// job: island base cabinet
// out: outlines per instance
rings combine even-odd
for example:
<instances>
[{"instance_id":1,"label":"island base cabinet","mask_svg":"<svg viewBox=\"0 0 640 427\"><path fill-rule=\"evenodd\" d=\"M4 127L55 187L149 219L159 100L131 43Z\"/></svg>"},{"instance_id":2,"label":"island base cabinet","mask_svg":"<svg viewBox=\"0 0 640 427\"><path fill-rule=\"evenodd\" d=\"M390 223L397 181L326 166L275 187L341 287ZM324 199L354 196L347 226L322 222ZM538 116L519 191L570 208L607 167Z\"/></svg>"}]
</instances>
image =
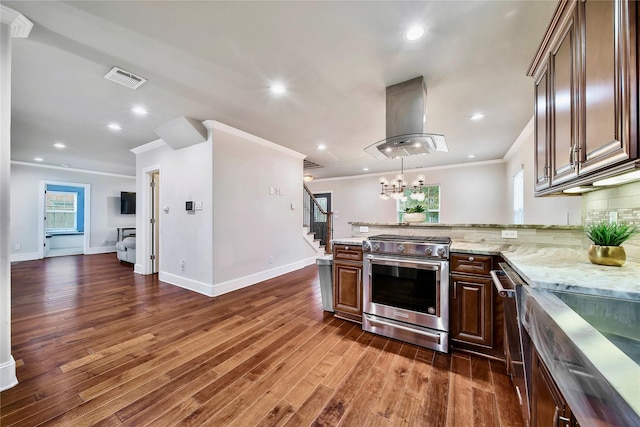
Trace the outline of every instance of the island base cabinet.
<instances>
[{"instance_id":1,"label":"island base cabinet","mask_svg":"<svg viewBox=\"0 0 640 427\"><path fill-rule=\"evenodd\" d=\"M356 321L361 322L362 310L362 267L348 264L334 264L335 273L334 304L335 315L341 317Z\"/></svg>"},{"instance_id":2,"label":"island base cabinet","mask_svg":"<svg viewBox=\"0 0 640 427\"><path fill-rule=\"evenodd\" d=\"M363 252L361 246L356 246L339 244L335 244L333 248L333 254L334 262L333 269L334 275L333 279L334 315L340 318L360 323L362 322L362 288Z\"/></svg>"},{"instance_id":3,"label":"island base cabinet","mask_svg":"<svg viewBox=\"0 0 640 427\"><path fill-rule=\"evenodd\" d=\"M547 368L538 354L535 350L533 350L531 411L531 427L578 427L579 425L571 413L570 409L551 376Z\"/></svg>"}]
</instances>

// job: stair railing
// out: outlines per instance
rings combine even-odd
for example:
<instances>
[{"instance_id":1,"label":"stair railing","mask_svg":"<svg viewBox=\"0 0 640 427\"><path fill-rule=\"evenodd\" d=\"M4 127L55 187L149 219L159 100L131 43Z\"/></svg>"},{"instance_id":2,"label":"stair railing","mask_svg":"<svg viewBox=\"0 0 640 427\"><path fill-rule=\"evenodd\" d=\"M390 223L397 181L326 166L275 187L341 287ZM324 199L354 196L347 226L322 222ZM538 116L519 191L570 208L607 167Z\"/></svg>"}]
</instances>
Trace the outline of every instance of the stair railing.
<instances>
[{"instance_id":1,"label":"stair railing","mask_svg":"<svg viewBox=\"0 0 640 427\"><path fill-rule=\"evenodd\" d=\"M304 190L303 195L303 226L308 227L310 231L319 235L321 242L325 244L325 253L332 253L331 240L333 237L333 228L332 224L333 216L333 212L327 211L322 207L309 188L303 183Z\"/></svg>"}]
</instances>

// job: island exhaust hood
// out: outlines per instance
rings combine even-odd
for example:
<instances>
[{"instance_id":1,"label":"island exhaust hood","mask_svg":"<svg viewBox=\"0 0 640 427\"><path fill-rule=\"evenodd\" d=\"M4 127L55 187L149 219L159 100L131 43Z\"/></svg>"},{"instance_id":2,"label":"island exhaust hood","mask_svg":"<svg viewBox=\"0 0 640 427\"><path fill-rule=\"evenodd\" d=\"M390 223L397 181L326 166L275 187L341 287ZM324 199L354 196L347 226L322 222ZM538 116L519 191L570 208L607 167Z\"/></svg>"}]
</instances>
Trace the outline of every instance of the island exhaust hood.
<instances>
[{"instance_id":1,"label":"island exhaust hood","mask_svg":"<svg viewBox=\"0 0 640 427\"><path fill-rule=\"evenodd\" d=\"M444 135L428 133L426 131L426 89L423 77L421 76L386 88L386 138L366 148L365 151L379 159L395 158L429 154L437 151L448 152Z\"/></svg>"}]
</instances>

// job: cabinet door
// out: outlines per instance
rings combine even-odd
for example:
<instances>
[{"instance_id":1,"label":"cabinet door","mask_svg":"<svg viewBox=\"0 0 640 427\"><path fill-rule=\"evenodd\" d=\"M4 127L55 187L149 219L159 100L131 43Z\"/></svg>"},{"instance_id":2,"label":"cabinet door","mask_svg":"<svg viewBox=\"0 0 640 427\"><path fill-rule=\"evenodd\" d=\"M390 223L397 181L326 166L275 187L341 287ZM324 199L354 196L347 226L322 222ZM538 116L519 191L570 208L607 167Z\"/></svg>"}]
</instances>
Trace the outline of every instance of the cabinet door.
<instances>
[{"instance_id":1,"label":"cabinet door","mask_svg":"<svg viewBox=\"0 0 640 427\"><path fill-rule=\"evenodd\" d=\"M357 265L350 264L334 263L334 310L357 315L362 315L362 267Z\"/></svg>"},{"instance_id":2,"label":"cabinet door","mask_svg":"<svg viewBox=\"0 0 640 427\"><path fill-rule=\"evenodd\" d=\"M609 165L637 156L637 141L634 148L631 142L631 126L637 126L636 96L637 92L636 79L629 71L635 67L635 35L631 34L630 21L635 15L636 2L623 1L598 1L590 0L579 4L579 9L583 44L582 83L583 104L582 123L583 140L580 155L580 173L589 173L603 168ZM635 32L635 22L633 26Z\"/></svg>"},{"instance_id":3,"label":"cabinet door","mask_svg":"<svg viewBox=\"0 0 640 427\"><path fill-rule=\"evenodd\" d=\"M547 427L551 426L556 427L571 427L572 423L572 417L568 407L563 397L554 382L549 372L537 353L533 350L532 383L532 396L531 413L532 427Z\"/></svg>"},{"instance_id":4,"label":"cabinet door","mask_svg":"<svg viewBox=\"0 0 640 427\"><path fill-rule=\"evenodd\" d=\"M490 278L468 276L453 274L451 278L453 283L451 313L452 318L451 325L451 339L479 345L491 346L493 336L492 311L493 285Z\"/></svg>"},{"instance_id":5,"label":"cabinet door","mask_svg":"<svg viewBox=\"0 0 640 427\"><path fill-rule=\"evenodd\" d=\"M535 112L534 126L535 152L534 162L535 174L535 190L538 191L548 188L550 183L549 178L549 116L547 107L549 94L549 78L548 65L544 65L536 77L534 89L535 102L534 106Z\"/></svg>"},{"instance_id":6,"label":"cabinet door","mask_svg":"<svg viewBox=\"0 0 640 427\"><path fill-rule=\"evenodd\" d=\"M557 185L577 177L577 156L576 152L578 140L577 135L577 91L578 87L577 72L577 13L574 4L574 8L565 24L562 28L552 50L550 59L552 82L550 103L552 116L551 129L551 161L551 185Z\"/></svg>"}]
</instances>

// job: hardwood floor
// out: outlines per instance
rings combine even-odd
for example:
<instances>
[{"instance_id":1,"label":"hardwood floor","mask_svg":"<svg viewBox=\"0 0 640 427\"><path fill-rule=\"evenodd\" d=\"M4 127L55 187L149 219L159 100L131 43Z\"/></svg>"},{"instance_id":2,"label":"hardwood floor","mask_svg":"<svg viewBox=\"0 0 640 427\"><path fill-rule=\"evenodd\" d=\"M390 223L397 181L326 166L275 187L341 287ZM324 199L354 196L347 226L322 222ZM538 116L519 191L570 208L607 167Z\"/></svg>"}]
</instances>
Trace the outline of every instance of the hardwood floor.
<instances>
[{"instance_id":1,"label":"hardwood floor","mask_svg":"<svg viewBox=\"0 0 640 427\"><path fill-rule=\"evenodd\" d=\"M322 308L316 265L213 299L157 281L156 277L135 275L130 265L118 263L114 254L52 258L17 263L12 266L12 354L16 360L19 385L1 394L1 426L33 426L37 425L162 426L178 425L201 426L308 426L379 426L402 425L429 426L522 426L516 399L502 363L463 354L447 355L363 332L359 325L336 319Z\"/></svg>"}]
</instances>

